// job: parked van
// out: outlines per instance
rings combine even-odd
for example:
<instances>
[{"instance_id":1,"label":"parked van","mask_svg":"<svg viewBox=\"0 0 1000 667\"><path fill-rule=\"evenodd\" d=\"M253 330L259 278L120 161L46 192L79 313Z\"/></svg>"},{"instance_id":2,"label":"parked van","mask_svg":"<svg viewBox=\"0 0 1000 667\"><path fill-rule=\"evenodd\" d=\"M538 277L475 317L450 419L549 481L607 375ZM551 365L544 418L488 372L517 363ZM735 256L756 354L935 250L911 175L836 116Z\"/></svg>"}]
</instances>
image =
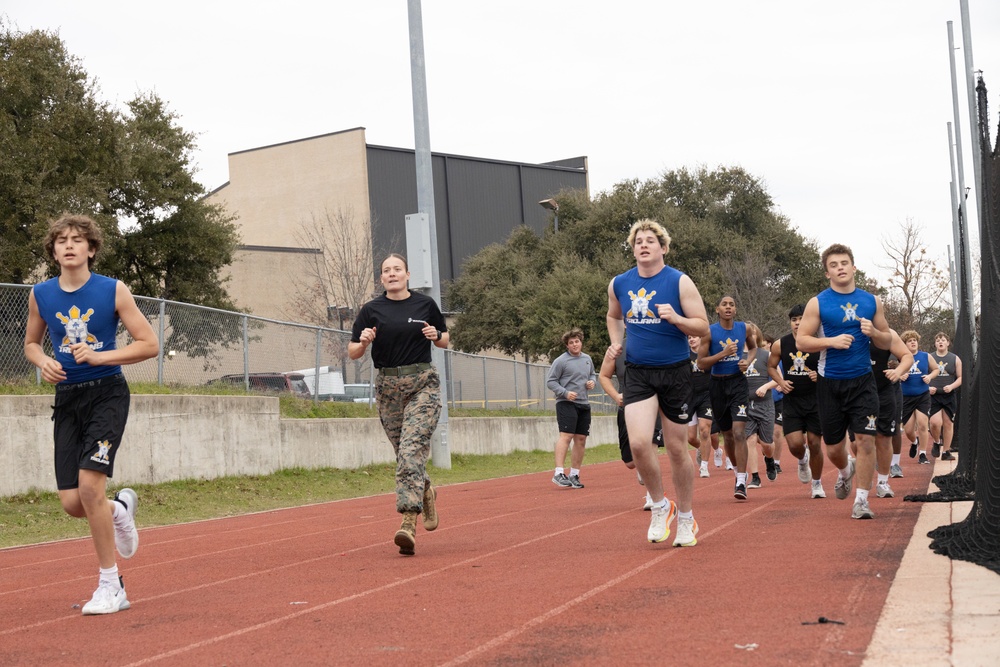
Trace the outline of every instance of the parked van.
<instances>
[{"instance_id":1,"label":"parked van","mask_svg":"<svg viewBox=\"0 0 1000 667\"><path fill-rule=\"evenodd\" d=\"M342 396L345 392L342 372L330 366L319 366L318 400L334 400L334 396ZM307 389L307 395L312 396L316 395L316 374L317 368L313 367L292 372L296 375L301 375Z\"/></svg>"},{"instance_id":2,"label":"parked van","mask_svg":"<svg viewBox=\"0 0 1000 667\"><path fill-rule=\"evenodd\" d=\"M368 384L347 384L344 386L346 395L355 403L360 403L371 404L373 387Z\"/></svg>"},{"instance_id":3,"label":"parked van","mask_svg":"<svg viewBox=\"0 0 1000 667\"><path fill-rule=\"evenodd\" d=\"M207 384L226 384L243 387L248 379L250 391L269 393L291 393L301 397L310 397L311 394L302 374L296 373L264 372L266 373L250 373L247 378L242 374L231 374L212 380Z\"/></svg>"}]
</instances>

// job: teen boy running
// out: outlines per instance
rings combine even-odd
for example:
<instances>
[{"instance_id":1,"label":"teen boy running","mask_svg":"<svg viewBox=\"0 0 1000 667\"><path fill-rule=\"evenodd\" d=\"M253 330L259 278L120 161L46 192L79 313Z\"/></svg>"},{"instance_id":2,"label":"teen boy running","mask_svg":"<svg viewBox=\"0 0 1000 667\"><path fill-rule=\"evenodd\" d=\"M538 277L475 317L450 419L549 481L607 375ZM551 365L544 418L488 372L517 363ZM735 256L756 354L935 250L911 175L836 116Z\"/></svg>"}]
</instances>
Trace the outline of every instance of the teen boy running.
<instances>
[{"instance_id":1,"label":"teen boy running","mask_svg":"<svg viewBox=\"0 0 1000 667\"><path fill-rule=\"evenodd\" d=\"M34 286L30 295L24 348L26 358L39 369L44 380L56 385L54 413L55 473L62 509L73 517L86 517L99 564L99 584L90 601L81 608L84 615L115 613L130 607L115 560L115 548L125 560L133 556L138 546L138 535L134 522L137 500L134 490L122 489L111 502L106 495L107 479L111 477L128 416L130 393L120 367L157 356L158 340L125 284L90 271L102 243L100 228L87 216L66 216L53 221L44 242L45 253L60 267L60 276ZM116 346L116 334L120 320L134 341L119 350ZM41 345L47 328L55 356L48 357Z\"/></svg>"},{"instance_id":2,"label":"teen boy running","mask_svg":"<svg viewBox=\"0 0 1000 667\"><path fill-rule=\"evenodd\" d=\"M955 418L958 409L957 390L962 386L962 363L960 358L949 350L950 340L946 333L940 332L935 335L935 351L930 355L938 365L940 372L930 385L931 400L930 421L930 431L934 441L931 457L936 458L943 446L942 460L953 460L952 444Z\"/></svg>"},{"instance_id":3,"label":"teen boy running","mask_svg":"<svg viewBox=\"0 0 1000 667\"><path fill-rule=\"evenodd\" d=\"M796 340L797 347L808 354L819 352L817 396L823 438L829 459L840 472L834 488L837 498L844 499L849 494L856 467L859 475L852 518L861 519L875 518L868 505L868 495L875 468L874 438L879 410L878 394L871 368L870 340L882 349L890 346L891 335L878 297L856 287L853 252L846 245L836 244L824 250L821 260L831 286L807 302ZM856 436L858 451L857 462L849 461L845 441L848 426Z\"/></svg>"},{"instance_id":4,"label":"teen boy running","mask_svg":"<svg viewBox=\"0 0 1000 667\"><path fill-rule=\"evenodd\" d=\"M692 393L688 335L708 335L708 323L703 301L693 281L675 268L666 265L664 259L669 250L670 237L662 226L652 220L644 219L633 224L627 239L636 260L636 267L613 278L609 284L607 322L612 355L619 356L627 330L626 381L623 400L632 456L654 504L647 539L652 542L663 542L669 535L669 523L679 509L674 546L695 546L698 529L691 506L693 486L693 463L687 452L686 428L689 422ZM672 476L678 500L676 505L664 497L659 461L652 441L657 415L661 420L665 447L671 462Z\"/></svg>"},{"instance_id":5,"label":"teen boy running","mask_svg":"<svg viewBox=\"0 0 1000 667\"><path fill-rule=\"evenodd\" d=\"M547 387L555 394L557 419L559 434L555 447L555 470L552 480L557 486L578 489L585 488L580 479L580 469L584 460L586 440L589 435L592 419L590 406L587 392L595 387L595 372L591 357L582 352L584 334L580 328L574 328L562 335L562 341L568 350L553 362L547 380ZM570 475L566 476L564 467L566 455L572 442Z\"/></svg>"}]
</instances>

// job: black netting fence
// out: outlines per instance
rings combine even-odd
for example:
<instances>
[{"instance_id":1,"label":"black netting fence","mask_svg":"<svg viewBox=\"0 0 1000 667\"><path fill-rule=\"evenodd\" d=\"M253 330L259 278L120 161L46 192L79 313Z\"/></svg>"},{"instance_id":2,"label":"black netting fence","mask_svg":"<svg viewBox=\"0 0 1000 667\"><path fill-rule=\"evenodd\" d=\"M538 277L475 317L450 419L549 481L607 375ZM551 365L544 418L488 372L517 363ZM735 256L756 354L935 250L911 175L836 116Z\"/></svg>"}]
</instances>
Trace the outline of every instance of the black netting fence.
<instances>
[{"instance_id":1,"label":"black netting fence","mask_svg":"<svg viewBox=\"0 0 1000 667\"><path fill-rule=\"evenodd\" d=\"M907 496L906 500L973 500L972 509L963 521L934 529L928 534L932 539L931 547L935 552L956 559L975 562L1000 574L1000 410L996 409L1000 402L1000 133L995 147L990 140L986 88L981 76L977 86L979 119L978 136L982 154L981 189L983 195L982 218L980 222L982 259L981 280L982 315L980 323L981 341L972 371L964 376L972 378L971 388L964 400L956 425L955 438L959 448L959 462L953 474L934 477L941 492L924 496Z\"/></svg>"}]
</instances>

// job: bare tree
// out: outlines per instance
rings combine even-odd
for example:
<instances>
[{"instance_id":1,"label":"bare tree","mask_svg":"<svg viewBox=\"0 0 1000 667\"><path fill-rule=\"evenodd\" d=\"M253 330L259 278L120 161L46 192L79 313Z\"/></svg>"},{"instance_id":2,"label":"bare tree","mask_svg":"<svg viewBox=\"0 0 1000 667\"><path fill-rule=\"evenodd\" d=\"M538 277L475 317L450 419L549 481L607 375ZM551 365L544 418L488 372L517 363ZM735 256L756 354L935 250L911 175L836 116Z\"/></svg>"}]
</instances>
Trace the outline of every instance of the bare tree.
<instances>
[{"instance_id":1,"label":"bare tree","mask_svg":"<svg viewBox=\"0 0 1000 667\"><path fill-rule=\"evenodd\" d=\"M292 276L297 291L289 300L287 312L292 319L322 326L348 328L360 307L372 297L374 289L374 269L371 220L360 220L351 207L324 212L322 216L313 215L310 220L303 223L294 236L301 247L315 250L302 275Z\"/></svg>"},{"instance_id":2,"label":"bare tree","mask_svg":"<svg viewBox=\"0 0 1000 667\"><path fill-rule=\"evenodd\" d=\"M786 307L779 302L779 290L776 284L774 262L755 249L747 249L742 254L734 253L722 257L719 262L719 267L729 284L728 289L736 300L740 319L752 321L766 334L776 335L784 332L787 328Z\"/></svg>"},{"instance_id":3,"label":"bare tree","mask_svg":"<svg viewBox=\"0 0 1000 667\"><path fill-rule=\"evenodd\" d=\"M900 224L899 237L882 239L882 245L888 264L876 264L881 269L888 272L886 307L898 316L899 321L892 324L899 329L912 328L920 329L925 322L936 317L939 311L950 306L948 298L950 282L948 272L939 267L947 263L939 258L929 255L921 236L922 229L910 218Z\"/></svg>"}]
</instances>

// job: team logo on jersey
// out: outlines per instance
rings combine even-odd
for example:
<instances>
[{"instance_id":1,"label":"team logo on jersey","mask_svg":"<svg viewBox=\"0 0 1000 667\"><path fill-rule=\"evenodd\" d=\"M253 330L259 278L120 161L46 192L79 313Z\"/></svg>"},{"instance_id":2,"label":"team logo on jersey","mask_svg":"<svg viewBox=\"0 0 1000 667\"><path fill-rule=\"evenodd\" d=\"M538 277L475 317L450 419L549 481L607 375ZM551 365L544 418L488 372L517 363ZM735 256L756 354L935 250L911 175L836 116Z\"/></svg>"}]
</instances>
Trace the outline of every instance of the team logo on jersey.
<instances>
[{"instance_id":1,"label":"team logo on jersey","mask_svg":"<svg viewBox=\"0 0 1000 667\"><path fill-rule=\"evenodd\" d=\"M909 371L909 375L913 376L914 375L923 375L922 371L919 368L919 360L915 359Z\"/></svg>"},{"instance_id":2,"label":"team logo on jersey","mask_svg":"<svg viewBox=\"0 0 1000 667\"><path fill-rule=\"evenodd\" d=\"M760 373L755 366L757 360L755 357L749 364L744 374L748 377L759 377Z\"/></svg>"},{"instance_id":3,"label":"team logo on jersey","mask_svg":"<svg viewBox=\"0 0 1000 667\"><path fill-rule=\"evenodd\" d=\"M748 407L745 405L739 405L738 408L737 417L746 417L747 415L746 408Z\"/></svg>"},{"instance_id":4,"label":"team logo on jersey","mask_svg":"<svg viewBox=\"0 0 1000 667\"><path fill-rule=\"evenodd\" d=\"M645 288L641 288L637 293L633 293L630 289L628 292L631 302L631 308L626 314L626 319L632 318L647 319L659 322L658 316L649 309L650 301L656 294L656 290L646 293Z\"/></svg>"},{"instance_id":5,"label":"team logo on jersey","mask_svg":"<svg viewBox=\"0 0 1000 667\"><path fill-rule=\"evenodd\" d=\"M808 353L804 353L800 351L797 351L793 354L789 354L792 362L792 366L788 374L797 375L802 375L807 373L806 366L806 361L810 355Z\"/></svg>"},{"instance_id":6,"label":"team logo on jersey","mask_svg":"<svg viewBox=\"0 0 1000 667\"><path fill-rule=\"evenodd\" d=\"M70 346L77 343L86 343L93 349L98 350L103 347L103 343L99 342L96 337L89 333L87 324L94 313L94 309L88 309L86 313L81 314L80 308L74 305L68 311L68 316L57 311L56 316L65 326L65 333L59 351L67 354L71 353Z\"/></svg>"},{"instance_id":7,"label":"team logo on jersey","mask_svg":"<svg viewBox=\"0 0 1000 667\"><path fill-rule=\"evenodd\" d=\"M877 416L873 415L867 415L868 422L866 428L866 430L870 431L874 431L876 428L876 422Z\"/></svg>"},{"instance_id":8,"label":"team logo on jersey","mask_svg":"<svg viewBox=\"0 0 1000 667\"><path fill-rule=\"evenodd\" d=\"M855 321L859 319L856 313L856 309L861 304L853 304L853 305L849 302L846 303L848 304L839 306L845 311L845 315L842 321Z\"/></svg>"},{"instance_id":9,"label":"team logo on jersey","mask_svg":"<svg viewBox=\"0 0 1000 667\"><path fill-rule=\"evenodd\" d=\"M943 361L939 361L938 366L940 370L939 377L949 375L947 368L947 362Z\"/></svg>"},{"instance_id":10,"label":"team logo on jersey","mask_svg":"<svg viewBox=\"0 0 1000 667\"><path fill-rule=\"evenodd\" d=\"M736 344L739 350L739 341L734 339L727 338L725 341L719 341L720 348L723 349L730 344ZM720 360L721 361L739 361L739 353L737 352Z\"/></svg>"},{"instance_id":11,"label":"team logo on jersey","mask_svg":"<svg viewBox=\"0 0 1000 667\"><path fill-rule=\"evenodd\" d=\"M108 441L97 441L98 450L94 455L90 457L90 460L105 465L109 465L110 463L108 455L111 447Z\"/></svg>"}]
</instances>

